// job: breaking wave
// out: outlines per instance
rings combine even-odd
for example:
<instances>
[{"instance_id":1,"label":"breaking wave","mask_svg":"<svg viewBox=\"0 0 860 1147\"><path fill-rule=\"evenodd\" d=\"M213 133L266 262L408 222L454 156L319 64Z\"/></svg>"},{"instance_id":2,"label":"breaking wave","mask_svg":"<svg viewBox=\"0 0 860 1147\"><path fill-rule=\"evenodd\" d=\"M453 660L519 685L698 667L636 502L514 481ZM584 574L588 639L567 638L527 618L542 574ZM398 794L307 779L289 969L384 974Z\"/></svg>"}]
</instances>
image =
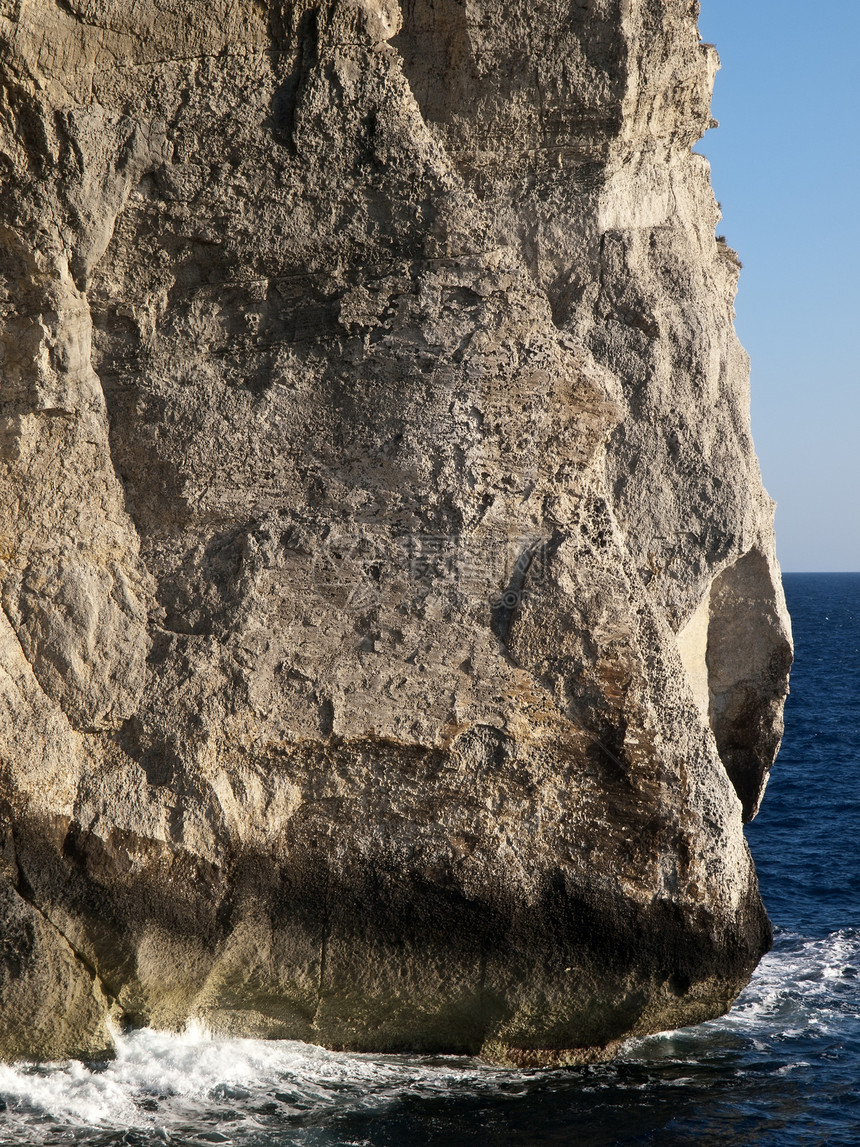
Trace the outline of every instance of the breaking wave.
<instances>
[{"instance_id":1,"label":"breaking wave","mask_svg":"<svg viewBox=\"0 0 860 1147\"><path fill-rule=\"evenodd\" d=\"M799 651L787 711L787 737L761 813L747 829L766 905L784 927L729 1015L704 1025L629 1042L614 1063L569 1071L514 1073L466 1059L335 1054L299 1043L209 1039L201 1029L177 1037L146 1030L118 1037L117 1058L107 1065L0 1066L0 1144L91 1147L228 1144L238 1147L354 1147L493 1146L592 1147L651 1144L661 1147L760 1147L857 1147L860 1137L860 933L858 917L859 855L855 843L860 800L860 575L787 575L785 581Z\"/></svg>"},{"instance_id":2,"label":"breaking wave","mask_svg":"<svg viewBox=\"0 0 860 1147\"><path fill-rule=\"evenodd\" d=\"M296 1042L210 1038L200 1027L175 1035L145 1030L118 1036L116 1059L106 1065L64 1064L0 1066L0 1095L7 1109L0 1115L0 1143L7 1144L228 1144L399 1144L450 1141L452 1127L460 1129L453 1142L555 1142L553 1135L582 1129L581 1144L647 1142L659 1132L660 1143L731 1142L741 1120L745 1142L850 1144L856 1141L851 1130L860 1124L860 1108L854 1094L860 1043L860 931L844 929L817 940L783 932L731 1012L721 1020L628 1043L615 1063L568 1071L514 1072L459 1057L380 1056L334 1053ZM799 1113L793 1089L785 1081L793 1075L821 1075L820 1102L807 1096Z\"/></svg>"}]
</instances>

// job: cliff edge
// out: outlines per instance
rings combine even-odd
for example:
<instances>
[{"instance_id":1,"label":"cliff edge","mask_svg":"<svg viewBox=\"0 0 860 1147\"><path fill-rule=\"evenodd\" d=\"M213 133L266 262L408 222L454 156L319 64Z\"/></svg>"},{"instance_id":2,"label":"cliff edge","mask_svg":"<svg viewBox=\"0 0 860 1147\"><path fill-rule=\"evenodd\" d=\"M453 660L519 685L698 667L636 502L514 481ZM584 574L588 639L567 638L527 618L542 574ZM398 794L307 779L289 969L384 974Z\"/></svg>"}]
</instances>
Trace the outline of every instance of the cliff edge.
<instances>
[{"instance_id":1,"label":"cliff edge","mask_svg":"<svg viewBox=\"0 0 860 1147\"><path fill-rule=\"evenodd\" d=\"M696 2L593 0L566 9L534 0L1 0L0 34L0 1058L109 1054L112 1024L178 1028L193 1016L217 1032L303 1039L340 1049L472 1052L513 1064L578 1063L609 1056L623 1038L704 1020L727 1010L771 940L741 824L755 813L778 747L791 650L771 523L748 427L748 363L732 329L738 258L713 236L718 218L706 160L691 149L708 128L717 53L696 34Z\"/></svg>"}]
</instances>

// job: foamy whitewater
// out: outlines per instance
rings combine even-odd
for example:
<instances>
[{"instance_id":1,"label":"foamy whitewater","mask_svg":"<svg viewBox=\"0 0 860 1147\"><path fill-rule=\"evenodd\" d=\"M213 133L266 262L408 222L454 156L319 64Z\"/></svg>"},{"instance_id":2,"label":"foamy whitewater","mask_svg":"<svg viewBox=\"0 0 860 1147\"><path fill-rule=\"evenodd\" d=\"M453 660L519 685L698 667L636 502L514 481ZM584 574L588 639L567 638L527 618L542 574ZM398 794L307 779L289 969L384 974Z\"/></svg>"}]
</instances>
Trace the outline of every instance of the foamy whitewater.
<instances>
[{"instance_id":1,"label":"foamy whitewater","mask_svg":"<svg viewBox=\"0 0 860 1147\"><path fill-rule=\"evenodd\" d=\"M759 1144L855 1147L860 1141L860 856L856 841L860 788L860 575L789 575L785 581L799 646L784 748L760 816L748 830L766 902L777 926L775 945L729 1015L701 1026L630 1042L613 1064L567 1071L512 1072L462 1058L335 1054L299 1043L210 1039L200 1028L175 1036L145 1030L117 1037L117 1059L106 1065L0 1066L0 1144L179 1145L289 1145L548 1144Z\"/></svg>"},{"instance_id":2,"label":"foamy whitewater","mask_svg":"<svg viewBox=\"0 0 860 1147\"><path fill-rule=\"evenodd\" d=\"M243 1144L421 1142L437 1121L440 1142L460 1111L461 1143L478 1137L481 1116L489 1105L503 1125L507 1109L518 1124L523 1105L537 1121L532 1142L542 1142L543 1104L551 1096L551 1107L569 1106L568 1131L584 1130L587 1142L623 1142L627 1139L593 1138L594 1106L634 1105L630 1114L646 1134L657 1110L680 1103L723 1079L730 1090L719 1089L687 1131L710 1130L712 1143L722 1128L739 1132L737 1121L768 1124L773 1131L793 1112L777 1099L783 1088L775 1081L811 1071L817 1062L826 1065L831 1089L807 1127L822 1142L856 1142L856 1137L824 1136L832 1104L839 1099L839 1050L846 1039L860 1040L860 932L844 930L818 941L782 934L731 1014L720 1021L631 1043L616 1064L569 1072L505 1072L471 1060L344 1055L292 1042L211 1039L198 1029L177 1037L146 1030L117 1038L117 1058L102 1070L71 1063L47 1067L0 1067L0 1092L8 1106L0 1124L0 1142L9 1144L112 1143ZM852 1100L857 1058L844 1066L843 1099ZM426 1106L425 1134L403 1135ZM402 1132L394 1137L373 1134L387 1119ZM751 1125L746 1142L762 1141ZM860 1108L852 1102L855 1119L860 1120Z\"/></svg>"}]
</instances>

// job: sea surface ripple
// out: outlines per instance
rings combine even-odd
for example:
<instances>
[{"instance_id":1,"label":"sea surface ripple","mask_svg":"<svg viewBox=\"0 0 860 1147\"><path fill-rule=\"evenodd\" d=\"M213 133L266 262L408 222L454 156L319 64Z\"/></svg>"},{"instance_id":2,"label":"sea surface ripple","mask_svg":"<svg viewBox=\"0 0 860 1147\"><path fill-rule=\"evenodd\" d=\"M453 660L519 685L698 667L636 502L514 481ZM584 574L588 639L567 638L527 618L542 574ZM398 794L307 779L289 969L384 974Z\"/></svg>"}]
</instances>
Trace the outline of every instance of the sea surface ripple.
<instances>
[{"instance_id":1,"label":"sea surface ripple","mask_svg":"<svg viewBox=\"0 0 860 1147\"><path fill-rule=\"evenodd\" d=\"M854 1147L860 1142L860 851L856 844L860 803L860 575L786 575L786 588L798 646L784 745L759 817L747 830L766 903L776 926L775 945L728 1016L702 1025L631 1042L612 1064L567 1071L514 1072L459 1057L370 1056L333 1053L295 1042L214 1039L194 1028L179 1036L145 1030L118 1037L117 1059L105 1065L0 1066L0 1145L176 1145L418 1147L423 1144L662 1145L723 1144Z\"/></svg>"}]
</instances>

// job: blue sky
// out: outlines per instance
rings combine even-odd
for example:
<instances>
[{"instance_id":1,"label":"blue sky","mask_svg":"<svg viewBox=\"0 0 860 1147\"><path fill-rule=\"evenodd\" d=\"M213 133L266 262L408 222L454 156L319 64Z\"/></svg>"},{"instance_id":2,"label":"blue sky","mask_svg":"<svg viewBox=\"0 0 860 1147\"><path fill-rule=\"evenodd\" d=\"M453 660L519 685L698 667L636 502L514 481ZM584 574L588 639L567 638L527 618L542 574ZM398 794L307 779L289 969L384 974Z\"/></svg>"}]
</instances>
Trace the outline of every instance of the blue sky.
<instances>
[{"instance_id":1,"label":"blue sky","mask_svg":"<svg viewBox=\"0 0 860 1147\"><path fill-rule=\"evenodd\" d=\"M860 0L701 0L700 29L704 40L717 44L722 64L715 86L713 113L721 124L695 148L711 160L712 181L725 218L717 229L738 252L744 265L736 307L738 333L752 360L752 408L753 430L766 486L778 503L776 523L779 557L785 571L860 569L860 189Z\"/></svg>"}]
</instances>

